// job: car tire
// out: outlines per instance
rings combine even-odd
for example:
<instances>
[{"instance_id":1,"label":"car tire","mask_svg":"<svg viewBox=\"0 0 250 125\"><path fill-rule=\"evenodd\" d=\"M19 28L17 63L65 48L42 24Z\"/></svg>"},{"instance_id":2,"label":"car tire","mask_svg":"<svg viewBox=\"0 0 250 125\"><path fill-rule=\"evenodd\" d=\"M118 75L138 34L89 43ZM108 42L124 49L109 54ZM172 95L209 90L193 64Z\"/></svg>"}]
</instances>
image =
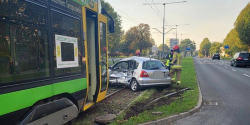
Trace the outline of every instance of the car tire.
<instances>
[{"instance_id":1,"label":"car tire","mask_svg":"<svg viewBox=\"0 0 250 125\"><path fill-rule=\"evenodd\" d=\"M234 67L238 67L237 63L235 61L233 65Z\"/></svg>"},{"instance_id":2,"label":"car tire","mask_svg":"<svg viewBox=\"0 0 250 125\"><path fill-rule=\"evenodd\" d=\"M130 85L130 89L134 92L138 91L140 89L139 84L136 79L132 79Z\"/></svg>"},{"instance_id":3,"label":"car tire","mask_svg":"<svg viewBox=\"0 0 250 125\"><path fill-rule=\"evenodd\" d=\"M233 66L232 62L231 61L231 66Z\"/></svg>"}]
</instances>

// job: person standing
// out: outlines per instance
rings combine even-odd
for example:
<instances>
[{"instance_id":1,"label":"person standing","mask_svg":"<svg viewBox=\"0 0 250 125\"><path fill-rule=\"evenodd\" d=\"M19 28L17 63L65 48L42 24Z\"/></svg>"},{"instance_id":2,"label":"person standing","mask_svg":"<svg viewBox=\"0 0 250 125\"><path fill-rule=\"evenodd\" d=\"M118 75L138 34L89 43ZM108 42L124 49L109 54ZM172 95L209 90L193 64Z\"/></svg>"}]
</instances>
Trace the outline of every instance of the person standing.
<instances>
[{"instance_id":1,"label":"person standing","mask_svg":"<svg viewBox=\"0 0 250 125\"><path fill-rule=\"evenodd\" d=\"M170 62L171 62L173 57L174 51L175 50L171 49L170 52L166 57L167 60L166 63L167 68L170 70Z\"/></svg>"},{"instance_id":2,"label":"person standing","mask_svg":"<svg viewBox=\"0 0 250 125\"><path fill-rule=\"evenodd\" d=\"M171 80L174 84L175 82L175 74L176 72L177 83L176 81L177 85L180 85L181 84L181 80L182 66L182 58L178 44L177 46L176 44L173 48L174 53L173 56L172 60L170 64L171 66L172 64L171 68L170 75L172 79Z\"/></svg>"}]
</instances>

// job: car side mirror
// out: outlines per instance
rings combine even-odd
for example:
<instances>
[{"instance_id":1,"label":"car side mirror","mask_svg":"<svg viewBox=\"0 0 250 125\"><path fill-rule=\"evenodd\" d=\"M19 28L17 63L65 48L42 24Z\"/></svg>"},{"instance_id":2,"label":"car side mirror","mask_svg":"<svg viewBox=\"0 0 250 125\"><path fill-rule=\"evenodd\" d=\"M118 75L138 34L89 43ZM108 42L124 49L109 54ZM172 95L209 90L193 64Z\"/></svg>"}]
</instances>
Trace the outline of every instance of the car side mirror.
<instances>
[{"instance_id":1,"label":"car side mirror","mask_svg":"<svg viewBox=\"0 0 250 125\"><path fill-rule=\"evenodd\" d=\"M111 70L112 67L110 66L107 68Z\"/></svg>"},{"instance_id":2,"label":"car side mirror","mask_svg":"<svg viewBox=\"0 0 250 125\"><path fill-rule=\"evenodd\" d=\"M110 33L114 33L115 31L115 30L114 27L115 29L114 22L113 20L109 20L108 23L108 28Z\"/></svg>"}]
</instances>

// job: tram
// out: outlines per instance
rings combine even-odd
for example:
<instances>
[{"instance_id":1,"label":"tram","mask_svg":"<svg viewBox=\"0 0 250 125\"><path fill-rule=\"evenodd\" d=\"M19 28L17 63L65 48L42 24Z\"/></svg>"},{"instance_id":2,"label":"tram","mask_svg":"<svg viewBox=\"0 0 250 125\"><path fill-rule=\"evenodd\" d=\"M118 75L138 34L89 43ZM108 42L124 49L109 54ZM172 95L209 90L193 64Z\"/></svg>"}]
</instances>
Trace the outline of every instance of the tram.
<instances>
[{"instance_id":1,"label":"tram","mask_svg":"<svg viewBox=\"0 0 250 125\"><path fill-rule=\"evenodd\" d=\"M0 0L0 125L62 125L76 118L80 112L84 111L105 98L108 86L108 40L107 36L108 32L114 33L114 22L111 16L102 8L99 0Z\"/></svg>"}]
</instances>

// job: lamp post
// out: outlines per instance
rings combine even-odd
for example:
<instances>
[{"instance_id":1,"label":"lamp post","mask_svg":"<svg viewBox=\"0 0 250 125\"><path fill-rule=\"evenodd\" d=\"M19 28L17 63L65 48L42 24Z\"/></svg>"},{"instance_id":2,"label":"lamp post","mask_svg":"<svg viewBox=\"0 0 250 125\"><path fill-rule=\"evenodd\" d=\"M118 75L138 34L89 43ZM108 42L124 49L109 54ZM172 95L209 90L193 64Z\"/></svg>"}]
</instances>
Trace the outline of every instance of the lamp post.
<instances>
[{"instance_id":1,"label":"lamp post","mask_svg":"<svg viewBox=\"0 0 250 125\"><path fill-rule=\"evenodd\" d=\"M188 25L190 24L183 24L179 25L166 25L169 26L176 26L176 43L177 41L177 26L181 26Z\"/></svg>"},{"instance_id":2,"label":"lamp post","mask_svg":"<svg viewBox=\"0 0 250 125\"><path fill-rule=\"evenodd\" d=\"M181 1L179 2L164 3L145 3L142 5L155 5L159 4L157 5L161 4L164 5L164 9L163 20L163 50L162 59L164 56L164 42L165 30L164 32L165 28L165 5L168 4L182 3L186 2L188 1ZM177 30L177 27L176 28ZM176 35L176 37L177 37L177 36Z\"/></svg>"},{"instance_id":3,"label":"lamp post","mask_svg":"<svg viewBox=\"0 0 250 125\"><path fill-rule=\"evenodd\" d=\"M151 28L154 29L163 34L163 50L162 59L164 56L164 39L165 35L173 29L174 29L176 28L171 28L170 30L165 33L163 31L163 33L159 30L155 28Z\"/></svg>"}]
</instances>

